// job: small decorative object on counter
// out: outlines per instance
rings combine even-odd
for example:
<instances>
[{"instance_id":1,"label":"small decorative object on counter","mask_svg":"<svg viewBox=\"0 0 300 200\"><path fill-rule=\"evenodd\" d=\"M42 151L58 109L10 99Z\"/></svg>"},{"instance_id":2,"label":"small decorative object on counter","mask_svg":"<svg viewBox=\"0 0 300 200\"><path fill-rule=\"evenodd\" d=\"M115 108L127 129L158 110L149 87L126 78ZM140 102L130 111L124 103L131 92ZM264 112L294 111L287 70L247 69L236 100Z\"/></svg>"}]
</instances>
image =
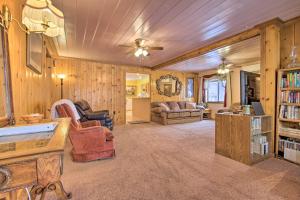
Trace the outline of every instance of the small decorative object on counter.
<instances>
[{"instance_id":1,"label":"small decorative object on counter","mask_svg":"<svg viewBox=\"0 0 300 200\"><path fill-rule=\"evenodd\" d=\"M251 115L251 105L244 105L243 108L243 114L247 115Z\"/></svg>"}]
</instances>

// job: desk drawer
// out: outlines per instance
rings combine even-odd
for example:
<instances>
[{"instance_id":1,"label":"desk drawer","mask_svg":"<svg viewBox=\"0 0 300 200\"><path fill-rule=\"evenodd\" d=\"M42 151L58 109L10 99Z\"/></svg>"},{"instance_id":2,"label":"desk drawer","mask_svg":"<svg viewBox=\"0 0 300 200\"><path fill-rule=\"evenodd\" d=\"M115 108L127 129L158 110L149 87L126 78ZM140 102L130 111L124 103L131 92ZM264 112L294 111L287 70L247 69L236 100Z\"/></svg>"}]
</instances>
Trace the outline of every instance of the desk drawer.
<instances>
[{"instance_id":1,"label":"desk drawer","mask_svg":"<svg viewBox=\"0 0 300 200\"><path fill-rule=\"evenodd\" d=\"M11 164L3 166L0 166L0 191L10 190L16 188L29 185L35 184L37 181L36 165L36 161L25 161L27 162L23 162Z\"/></svg>"}]
</instances>

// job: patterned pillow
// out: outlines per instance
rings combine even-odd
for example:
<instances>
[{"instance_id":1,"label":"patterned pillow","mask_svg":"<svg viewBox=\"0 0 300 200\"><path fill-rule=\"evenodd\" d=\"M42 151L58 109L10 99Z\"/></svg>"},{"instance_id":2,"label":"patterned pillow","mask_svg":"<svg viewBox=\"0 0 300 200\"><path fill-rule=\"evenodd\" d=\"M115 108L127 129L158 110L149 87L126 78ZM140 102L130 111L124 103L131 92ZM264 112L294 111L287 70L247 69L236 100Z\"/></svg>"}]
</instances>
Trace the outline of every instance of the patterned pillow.
<instances>
[{"instance_id":1,"label":"patterned pillow","mask_svg":"<svg viewBox=\"0 0 300 200\"><path fill-rule=\"evenodd\" d=\"M180 109L186 109L186 102L184 101L180 101L182 102L177 102L178 106L179 104Z\"/></svg>"},{"instance_id":2,"label":"patterned pillow","mask_svg":"<svg viewBox=\"0 0 300 200\"><path fill-rule=\"evenodd\" d=\"M186 109L196 109L196 103L192 102L186 102Z\"/></svg>"},{"instance_id":3,"label":"patterned pillow","mask_svg":"<svg viewBox=\"0 0 300 200\"><path fill-rule=\"evenodd\" d=\"M164 103L160 103L159 105L161 105L159 106L163 108L163 110L168 111L170 111L170 109L168 105Z\"/></svg>"},{"instance_id":4,"label":"patterned pillow","mask_svg":"<svg viewBox=\"0 0 300 200\"><path fill-rule=\"evenodd\" d=\"M180 110L180 108L178 104L176 103L178 102L168 102L168 104L171 110L176 111Z\"/></svg>"}]
</instances>

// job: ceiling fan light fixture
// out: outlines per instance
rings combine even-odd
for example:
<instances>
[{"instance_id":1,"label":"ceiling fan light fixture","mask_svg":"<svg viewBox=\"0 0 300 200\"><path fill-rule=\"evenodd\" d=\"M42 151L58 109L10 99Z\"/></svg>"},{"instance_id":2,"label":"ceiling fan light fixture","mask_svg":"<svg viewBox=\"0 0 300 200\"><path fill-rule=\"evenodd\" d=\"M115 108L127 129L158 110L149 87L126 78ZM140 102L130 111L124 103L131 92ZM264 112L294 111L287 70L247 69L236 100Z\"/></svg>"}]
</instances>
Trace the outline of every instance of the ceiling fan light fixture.
<instances>
[{"instance_id":1,"label":"ceiling fan light fixture","mask_svg":"<svg viewBox=\"0 0 300 200\"><path fill-rule=\"evenodd\" d=\"M28 28L29 32L39 32L44 34L50 37L54 37L65 34L64 33L64 16L62 12L60 10L53 6L51 0L27 0L23 9L22 16L22 23Z\"/></svg>"},{"instance_id":2,"label":"ceiling fan light fixture","mask_svg":"<svg viewBox=\"0 0 300 200\"><path fill-rule=\"evenodd\" d=\"M142 54L143 52L143 56L148 56L149 54L150 53L146 50L143 50Z\"/></svg>"},{"instance_id":3,"label":"ceiling fan light fixture","mask_svg":"<svg viewBox=\"0 0 300 200\"><path fill-rule=\"evenodd\" d=\"M137 57L139 57L141 54L142 56L143 50L142 48L138 48L135 52L134 55Z\"/></svg>"}]
</instances>

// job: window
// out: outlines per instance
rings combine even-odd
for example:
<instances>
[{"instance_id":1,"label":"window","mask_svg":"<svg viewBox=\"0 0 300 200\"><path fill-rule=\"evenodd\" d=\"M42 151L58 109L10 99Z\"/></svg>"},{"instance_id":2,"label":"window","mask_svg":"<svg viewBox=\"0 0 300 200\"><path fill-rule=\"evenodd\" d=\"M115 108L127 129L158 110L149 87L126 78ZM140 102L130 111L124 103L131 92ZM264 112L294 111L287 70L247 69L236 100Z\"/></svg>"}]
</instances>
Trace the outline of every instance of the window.
<instances>
[{"instance_id":1,"label":"window","mask_svg":"<svg viewBox=\"0 0 300 200\"><path fill-rule=\"evenodd\" d=\"M193 98L194 96L194 78L189 78L187 79L186 92L186 97L189 98Z\"/></svg>"},{"instance_id":2,"label":"window","mask_svg":"<svg viewBox=\"0 0 300 200\"><path fill-rule=\"evenodd\" d=\"M205 93L205 101L209 103L220 103L224 102L225 94L225 89L226 81L224 80L212 79L208 79L204 81Z\"/></svg>"}]
</instances>

